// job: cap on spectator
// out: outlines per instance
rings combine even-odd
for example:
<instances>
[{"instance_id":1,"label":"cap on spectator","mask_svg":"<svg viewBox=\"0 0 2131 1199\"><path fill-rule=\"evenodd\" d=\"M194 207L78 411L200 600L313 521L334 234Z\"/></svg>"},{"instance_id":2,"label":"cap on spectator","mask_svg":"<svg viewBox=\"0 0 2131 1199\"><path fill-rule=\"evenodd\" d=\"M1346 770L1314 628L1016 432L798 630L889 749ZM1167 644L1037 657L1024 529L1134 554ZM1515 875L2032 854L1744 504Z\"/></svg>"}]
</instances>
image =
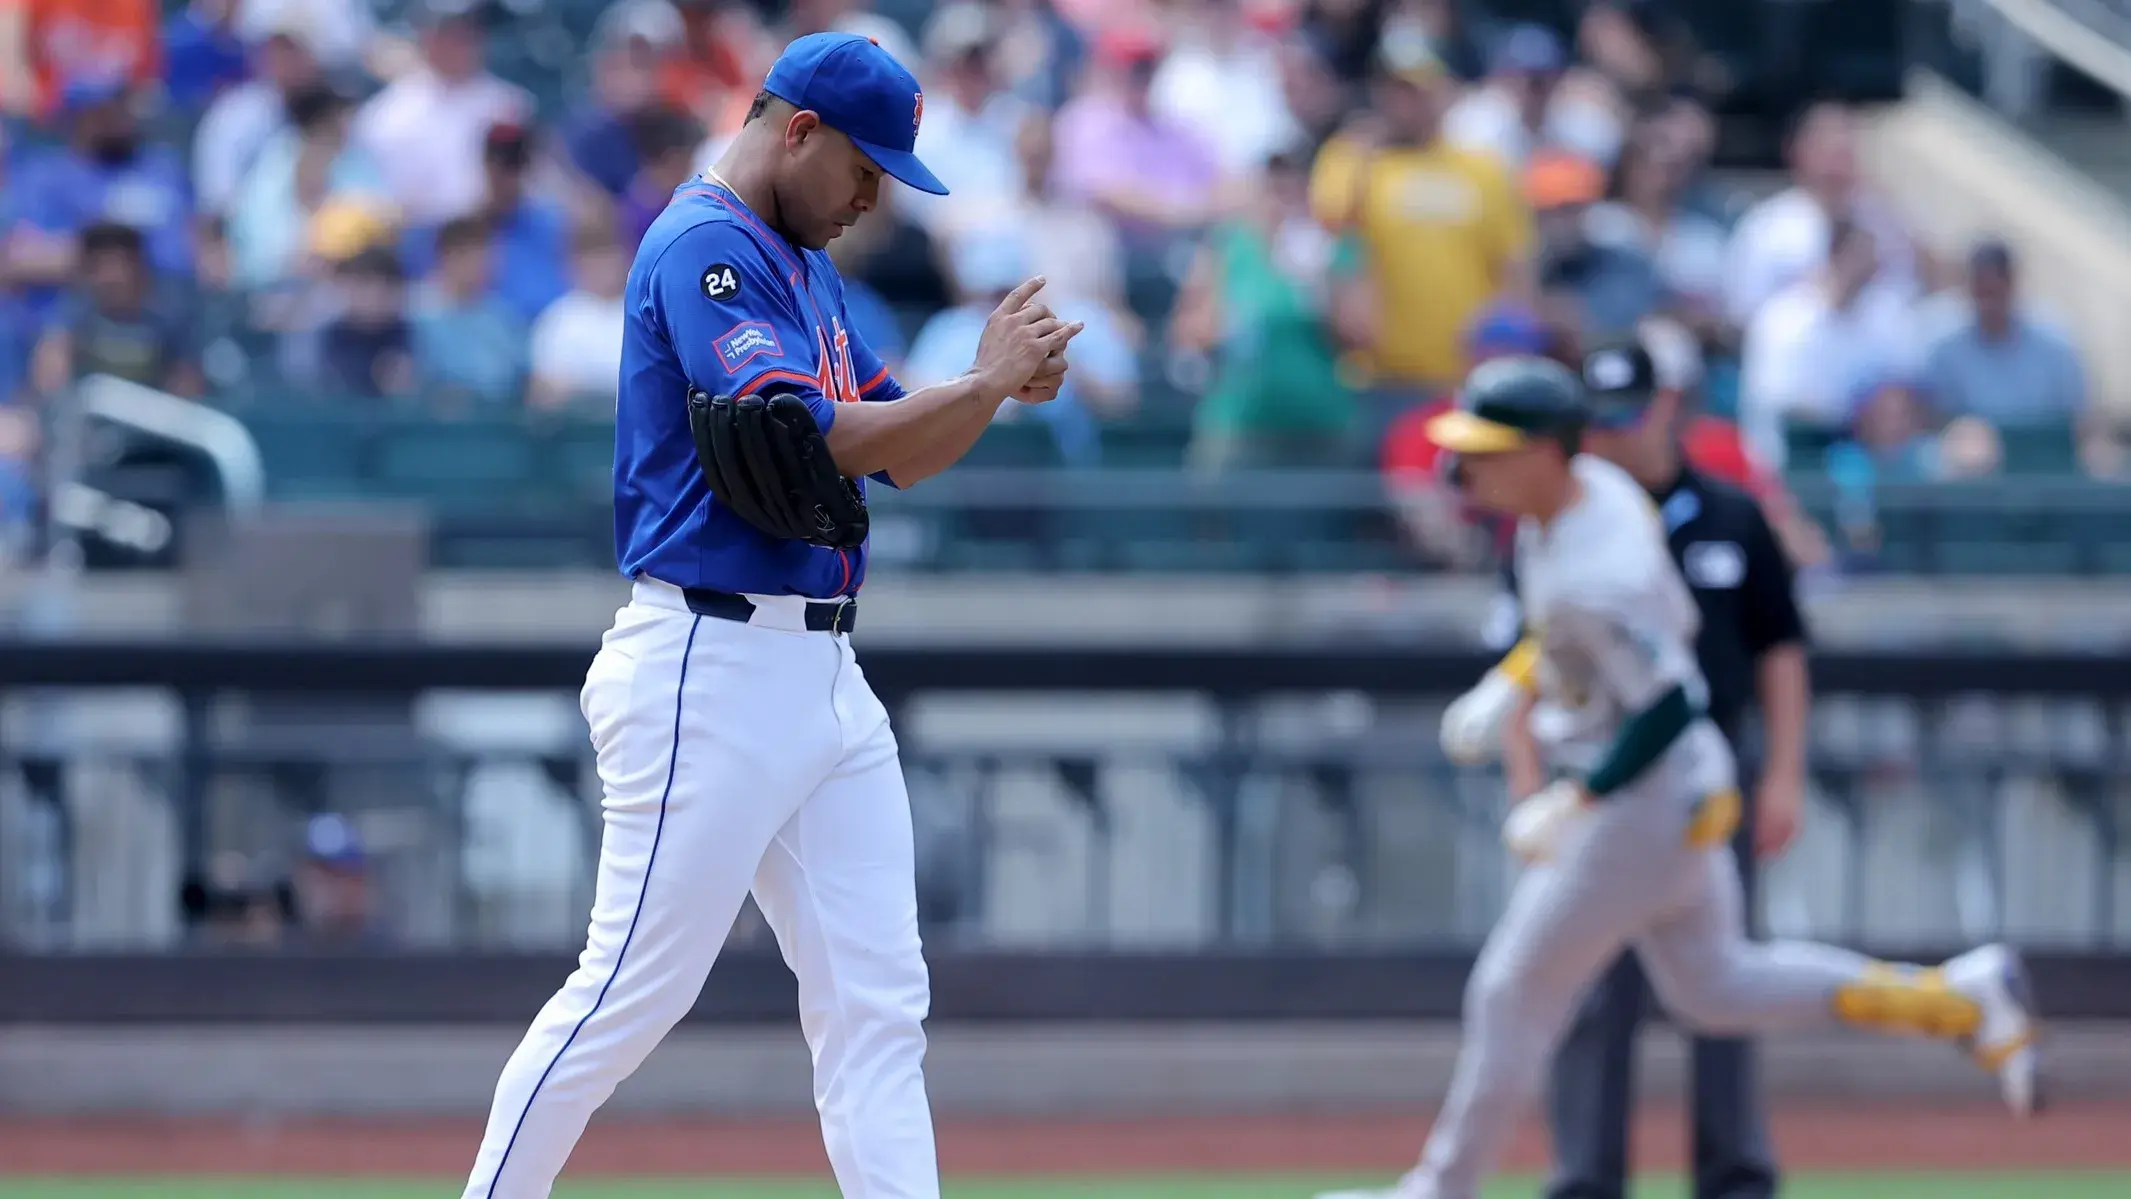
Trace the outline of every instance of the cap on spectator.
<instances>
[{"instance_id":1,"label":"cap on spectator","mask_svg":"<svg viewBox=\"0 0 2131 1199\"><path fill-rule=\"evenodd\" d=\"M1900 370L1882 369L1867 373L1853 384L1845 397L1845 410L1848 420L1856 421L1875 397L1890 391L1905 392L1916 398L1920 405L1929 406L1930 396L1922 380Z\"/></svg>"},{"instance_id":2,"label":"cap on spectator","mask_svg":"<svg viewBox=\"0 0 2131 1199\"><path fill-rule=\"evenodd\" d=\"M1433 43L1424 33L1399 26L1385 31L1379 42L1377 56L1378 67L1387 77L1418 86L1428 86L1447 78L1449 71Z\"/></svg>"},{"instance_id":3,"label":"cap on spectator","mask_svg":"<svg viewBox=\"0 0 2131 1199\"><path fill-rule=\"evenodd\" d=\"M283 41L314 56L318 54L321 38L317 23L308 7L290 6L275 12L273 16L252 29L247 45L256 46L277 40Z\"/></svg>"},{"instance_id":4,"label":"cap on spectator","mask_svg":"<svg viewBox=\"0 0 2131 1199\"><path fill-rule=\"evenodd\" d=\"M594 25L593 41L598 47L609 48L640 40L655 48L678 46L685 39L685 22L679 10L665 0L624 0L604 10Z\"/></svg>"},{"instance_id":5,"label":"cap on spectator","mask_svg":"<svg viewBox=\"0 0 2131 1199\"><path fill-rule=\"evenodd\" d=\"M1128 68L1158 61L1165 53L1166 47L1161 37L1156 31L1134 23L1123 23L1103 30L1096 42L1096 55L1101 62L1113 67Z\"/></svg>"},{"instance_id":6,"label":"cap on spectator","mask_svg":"<svg viewBox=\"0 0 2131 1199\"><path fill-rule=\"evenodd\" d=\"M994 38L993 20L988 9L970 0L958 0L938 8L924 25L921 37L924 55L929 61L940 64L955 63L988 47Z\"/></svg>"},{"instance_id":7,"label":"cap on spectator","mask_svg":"<svg viewBox=\"0 0 2131 1199\"><path fill-rule=\"evenodd\" d=\"M365 853L359 837L349 821L337 814L315 815L307 822L305 836L305 851L312 860L328 865L346 867L360 866L365 860Z\"/></svg>"},{"instance_id":8,"label":"cap on spectator","mask_svg":"<svg viewBox=\"0 0 2131 1199\"><path fill-rule=\"evenodd\" d=\"M1499 73L1544 75L1560 72L1566 64L1566 55L1561 39L1549 29L1533 23L1523 23L1514 27L1496 49L1492 62L1493 70Z\"/></svg>"},{"instance_id":9,"label":"cap on spectator","mask_svg":"<svg viewBox=\"0 0 2131 1199\"><path fill-rule=\"evenodd\" d=\"M1980 240L1971 248L1968 258L1968 264L1971 271L1987 271L2005 274L2011 274L2014 258L2010 244L1999 238L1991 237Z\"/></svg>"},{"instance_id":10,"label":"cap on spectator","mask_svg":"<svg viewBox=\"0 0 2131 1199\"><path fill-rule=\"evenodd\" d=\"M884 49L867 37L838 33L816 33L794 40L770 68L762 89L802 110L814 111L824 123L847 137L888 175L916 189L938 195L948 194L948 189L912 152L923 111L923 95L916 78Z\"/></svg>"},{"instance_id":11,"label":"cap on spectator","mask_svg":"<svg viewBox=\"0 0 2131 1199\"><path fill-rule=\"evenodd\" d=\"M311 252L330 262L344 262L380 243L391 233L393 223L389 216L373 203L355 199L330 199L314 213L309 223L307 240Z\"/></svg>"},{"instance_id":12,"label":"cap on spectator","mask_svg":"<svg viewBox=\"0 0 2131 1199\"><path fill-rule=\"evenodd\" d=\"M1526 169L1524 179L1527 201L1534 210L1544 210L1592 203L1602 198L1606 187L1606 178L1603 169L1586 158L1558 151L1543 151L1534 155Z\"/></svg>"},{"instance_id":13,"label":"cap on spectator","mask_svg":"<svg viewBox=\"0 0 2131 1199\"><path fill-rule=\"evenodd\" d=\"M532 137L527 127L519 123L506 121L492 124L484 136L484 159L497 165L523 167L530 161Z\"/></svg>"},{"instance_id":14,"label":"cap on spectator","mask_svg":"<svg viewBox=\"0 0 2131 1199\"><path fill-rule=\"evenodd\" d=\"M70 76L66 79L60 93L60 112L71 115L126 97L129 83L124 76L114 72L93 71Z\"/></svg>"},{"instance_id":15,"label":"cap on spectator","mask_svg":"<svg viewBox=\"0 0 2131 1199\"><path fill-rule=\"evenodd\" d=\"M1476 360L1513 354L1545 354L1551 345L1551 334L1542 318L1526 306L1512 302L1502 302L1485 307L1469 324L1465 333L1465 343L1469 356Z\"/></svg>"}]
</instances>

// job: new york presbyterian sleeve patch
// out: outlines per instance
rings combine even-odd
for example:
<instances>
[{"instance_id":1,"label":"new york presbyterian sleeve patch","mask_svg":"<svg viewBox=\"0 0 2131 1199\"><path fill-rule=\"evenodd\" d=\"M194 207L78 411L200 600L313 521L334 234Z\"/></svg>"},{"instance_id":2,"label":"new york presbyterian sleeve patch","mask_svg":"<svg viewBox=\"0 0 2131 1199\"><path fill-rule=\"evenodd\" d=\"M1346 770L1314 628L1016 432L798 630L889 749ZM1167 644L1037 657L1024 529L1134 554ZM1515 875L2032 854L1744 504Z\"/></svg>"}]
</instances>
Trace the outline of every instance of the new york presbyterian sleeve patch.
<instances>
[{"instance_id":1,"label":"new york presbyterian sleeve patch","mask_svg":"<svg viewBox=\"0 0 2131 1199\"><path fill-rule=\"evenodd\" d=\"M733 373L749 362L760 357L782 357L783 351L774 326L767 321L742 321L716 340L715 345L721 364L727 372Z\"/></svg>"}]
</instances>

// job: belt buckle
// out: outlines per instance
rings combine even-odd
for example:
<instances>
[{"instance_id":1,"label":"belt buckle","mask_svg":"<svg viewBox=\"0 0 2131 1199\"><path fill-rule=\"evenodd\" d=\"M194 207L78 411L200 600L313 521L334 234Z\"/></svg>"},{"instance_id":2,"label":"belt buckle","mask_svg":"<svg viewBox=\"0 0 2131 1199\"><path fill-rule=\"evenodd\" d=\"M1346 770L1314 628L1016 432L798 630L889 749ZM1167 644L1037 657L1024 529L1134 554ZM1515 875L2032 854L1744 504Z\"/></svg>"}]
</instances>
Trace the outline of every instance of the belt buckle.
<instances>
[{"instance_id":1,"label":"belt buckle","mask_svg":"<svg viewBox=\"0 0 2131 1199\"><path fill-rule=\"evenodd\" d=\"M833 635L841 634L844 630L842 626L846 614L852 606L852 601L847 597L838 601L835 606L831 617L829 631Z\"/></svg>"}]
</instances>

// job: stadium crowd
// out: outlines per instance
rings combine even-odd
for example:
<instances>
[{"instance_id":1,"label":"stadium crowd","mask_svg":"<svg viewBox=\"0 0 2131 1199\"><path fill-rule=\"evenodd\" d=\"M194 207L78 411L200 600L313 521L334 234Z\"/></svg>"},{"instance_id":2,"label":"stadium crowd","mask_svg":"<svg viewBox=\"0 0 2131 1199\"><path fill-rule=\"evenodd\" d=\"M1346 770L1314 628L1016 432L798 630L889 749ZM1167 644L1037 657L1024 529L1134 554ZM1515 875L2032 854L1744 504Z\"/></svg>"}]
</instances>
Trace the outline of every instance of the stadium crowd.
<instances>
[{"instance_id":1,"label":"stadium crowd","mask_svg":"<svg viewBox=\"0 0 2131 1199\"><path fill-rule=\"evenodd\" d=\"M2066 464L2114 474L2116 441L2089 421L2079 353L2020 298L2018 256L1998 241L1940 263L1859 180L1856 115L1832 102L1802 112L1786 144L1787 177L1761 194L1724 186L1712 171L1722 74L1658 0L1593 0L1569 32L1498 21L1457 0L788 0L601 0L561 71L494 71L491 51L525 37L532 5L428 0L388 13L365 0L199 0L167 13L151 0L0 0L0 506L19 519L34 510L40 402L95 372L217 402L404 405L426 412L605 411L617 382L623 285L635 244L674 188L712 160L746 115L768 62L789 37L828 27L866 32L916 68L927 86L918 149L954 194L883 193L882 210L834 243L860 333L911 386L962 369L994 300L1027 274L1046 274L1050 304L1086 326L1061 400L1001 417L1044 421L1067 464L1100 463L1103 428L1159 403L1188 403L1192 470L1364 466L1386 472L1414 547L1439 563L1466 563L1485 551L1440 491L1419 426L1473 361L1503 352L1566 352L1593 339L1640 333L1702 410L1688 437L1696 459L1769 497L1799 558L1828 557L1819 529L1783 502L1780 472L1814 468L1855 497L1835 551L1870 558L1869 495L1879 482L1991 474L2018 430L2060 430Z\"/></svg>"}]
</instances>

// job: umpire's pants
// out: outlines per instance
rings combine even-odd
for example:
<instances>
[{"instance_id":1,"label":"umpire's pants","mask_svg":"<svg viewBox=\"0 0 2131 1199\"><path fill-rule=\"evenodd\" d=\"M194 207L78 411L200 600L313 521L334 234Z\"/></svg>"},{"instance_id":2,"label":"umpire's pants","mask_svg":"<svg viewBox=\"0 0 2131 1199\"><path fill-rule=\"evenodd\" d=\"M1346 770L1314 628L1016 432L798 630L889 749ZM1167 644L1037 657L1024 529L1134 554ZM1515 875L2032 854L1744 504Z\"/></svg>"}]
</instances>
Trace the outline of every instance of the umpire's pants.
<instances>
[{"instance_id":1,"label":"umpire's pants","mask_svg":"<svg viewBox=\"0 0 2131 1199\"><path fill-rule=\"evenodd\" d=\"M1646 1007L1647 983L1633 951L1623 953L1592 990L1553 1062L1547 1106L1557 1165L1547 1199L1624 1199L1628 1192L1630 1118L1633 1106L1634 1044ZM1691 1043L1692 1083L1692 1169L1695 1199L1767 1199L1777 1193L1778 1175L1761 1105L1752 1042L1742 1039L1694 1038ZM1756 878L1752 847L1753 813L1750 799L1733 844L1752 925Z\"/></svg>"}]
</instances>

